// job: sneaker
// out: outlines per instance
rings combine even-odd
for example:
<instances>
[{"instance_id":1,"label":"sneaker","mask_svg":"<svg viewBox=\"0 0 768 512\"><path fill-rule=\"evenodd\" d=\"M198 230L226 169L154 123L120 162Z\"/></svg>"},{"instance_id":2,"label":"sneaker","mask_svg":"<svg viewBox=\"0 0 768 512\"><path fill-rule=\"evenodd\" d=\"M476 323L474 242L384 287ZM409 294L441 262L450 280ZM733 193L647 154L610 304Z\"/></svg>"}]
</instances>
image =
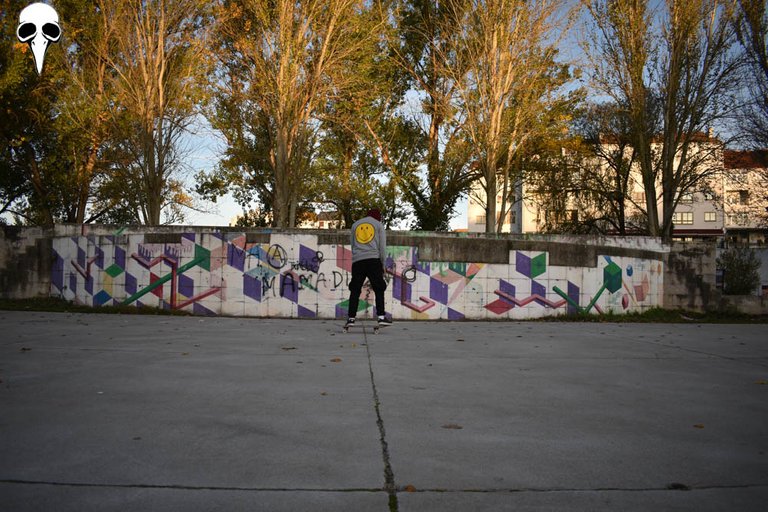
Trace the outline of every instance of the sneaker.
<instances>
[{"instance_id":1,"label":"sneaker","mask_svg":"<svg viewBox=\"0 0 768 512\"><path fill-rule=\"evenodd\" d=\"M355 325L355 318L349 318L346 323L345 326L345 327L349 327Z\"/></svg>"},{"instance_id":2,"label":"sneaker","mask_svg":"<svg viewBox=\"0 0 768 512\"><path fill-rule=\"evenodd\" d=\"M378 325L383 326L388 326L392 325L392 320L387 318L386 316L379 316L378 319Z\"/></svg>"}]
</instances>

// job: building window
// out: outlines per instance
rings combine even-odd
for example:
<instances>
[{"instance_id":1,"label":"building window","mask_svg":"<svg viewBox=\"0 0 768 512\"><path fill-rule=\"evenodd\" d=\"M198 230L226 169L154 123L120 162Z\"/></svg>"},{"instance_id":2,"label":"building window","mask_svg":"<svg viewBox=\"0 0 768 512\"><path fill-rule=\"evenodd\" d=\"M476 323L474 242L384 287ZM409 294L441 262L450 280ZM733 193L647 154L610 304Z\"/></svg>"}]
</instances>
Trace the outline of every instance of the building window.
<instances>
[{"instance_id":1,"label":"building window","mask_svg":"<svg viewBox=\"0 0 768 512\"><path fill-rule=\"evenodd\" d=\"M685 193L681 195L680 203L685 204L691 204L693 201L693 197L692 193Z\"/></svg>"},{"instance_id":2,"label":"building window","mask_svg":"<svg viewBox=\"0 0 768 512\"><path fill-rule=\"evenodd\" d=\"M693 225L693 212L674 212L673 215L673 223L677 225Z\"/></svg>"},{"instance_id":3,"label":"building window","mask_svg":"<svg viewBox=\"0 0 768 512\"><path fill-rule=\"evenodd\" d=\"M716 212L705 212L704 214L704 218L705 222L715 222L716 220Z\"/></svg>"},{"instance_id":4,"label":"building window","mask_svg":"<svg viewBox=\"0 0 768 512\"><path fill-rule=\"evenodd\" d=\"M743 205L748 205L749 203L749 192L745 190L740 190L739 192L739 196L740 204Z\"/></svg>"},{"instance_id":5,"label":"building window","mask_svg":"<svg viewBox=\"0 0 768 512\"><path fill-rule=\"evenodd\" d=\"M710 191L705 191L703 192L704 198L705 200L710 201L715 200L714 193Z\"/></svg>"},{"instance_id":6,"label":"building window","mask_svg":"<svg viewBox=\"0 0 768 512\"><path fill-rule=\"evenodd\" d=\"M740 205L749 205L749 191L745 190L735 190L733 191L729 191L727 196L729 204Z\"/></svg>"},{"instance_id":7,"label":"building window","mask_svg":"<svg viewBox=\"0 0 768 512\"><path fill-rule=\"evenodd\" d=\"M475 224L480 225L485 225L486 223L486 215L484 214L482 215L480 215L476 216L476 219Z\"/></svg>"}]
</instances>

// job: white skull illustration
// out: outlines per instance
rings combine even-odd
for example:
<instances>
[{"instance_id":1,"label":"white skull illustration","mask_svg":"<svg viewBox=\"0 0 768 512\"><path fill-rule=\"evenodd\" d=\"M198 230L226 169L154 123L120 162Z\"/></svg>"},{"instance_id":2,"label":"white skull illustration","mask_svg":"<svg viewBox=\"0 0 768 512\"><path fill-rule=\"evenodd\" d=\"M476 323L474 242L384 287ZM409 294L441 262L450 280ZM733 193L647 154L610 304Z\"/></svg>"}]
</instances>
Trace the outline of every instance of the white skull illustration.
<instances>
[{"instance_id":1,"label":"white skull illustration","mask_svg":"<svg viewBox=\"0 0 768 512\"><path fill-rule=\"evenodd\" d=\"M61 36L58 15L52 6L42 3L32 3L21 11L16 35L21 43L28 43L33 53L38 74L41 75L45 53L49 44L57 42Z\"/></svg>"}]
</instances>

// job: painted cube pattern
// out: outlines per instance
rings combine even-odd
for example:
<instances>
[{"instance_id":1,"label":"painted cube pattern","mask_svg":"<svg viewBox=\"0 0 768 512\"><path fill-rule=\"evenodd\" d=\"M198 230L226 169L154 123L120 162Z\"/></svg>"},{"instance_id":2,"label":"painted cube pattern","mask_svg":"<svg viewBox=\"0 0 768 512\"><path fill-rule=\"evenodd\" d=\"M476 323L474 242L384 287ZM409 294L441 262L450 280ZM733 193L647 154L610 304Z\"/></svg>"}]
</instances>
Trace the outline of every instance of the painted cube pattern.
<instances>
[{"instance_id":1,"label":"painted cube pattern","mask_svg":"<svg viewBox=\"0 0 768 512\"><path fill-rule=\"evenodd\" d=\"M182 310L202 315L338 318L346 316L351 268L351 252L348 246L319 244L316 234L272 234L267 243L250 243L245 233L188 232L172 243L151 243L145 235L64 237L54 239L51 294L88 305L130 305ZM546 251L511 251L508 265L466 261L437 262L421 260L417 246L390 246L385 264L389 282L386 294L386 308L397 319L441 319L448 320L502 318L519 319L561 314L639 311L660 305L663 277L662 263L657 260L600 256L592 268L549 265ZM358 316L373 315L374 297L371 288L363 287Z\"/></svg>"}]
</instances>

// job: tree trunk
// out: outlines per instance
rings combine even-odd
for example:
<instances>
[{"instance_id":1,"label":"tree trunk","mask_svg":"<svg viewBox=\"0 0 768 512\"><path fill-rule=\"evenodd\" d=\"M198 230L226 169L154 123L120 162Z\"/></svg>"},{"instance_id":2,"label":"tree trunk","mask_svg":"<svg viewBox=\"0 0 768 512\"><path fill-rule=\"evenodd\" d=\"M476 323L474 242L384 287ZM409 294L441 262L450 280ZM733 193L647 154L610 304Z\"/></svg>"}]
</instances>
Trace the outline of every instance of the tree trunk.
<instances>
[{"instance_id":1,"label":"tree trunk","mask_svg":"<svg viewBox=\"0 0 768 512\"><path fill-rule=\"evenodd\" d=\"M485 171L487 204L486 207L486 233L496 233L496 211L497 179L495 171L495 166L486 159L485 163L486 167Z\"/></svg>"}]
</instances>

